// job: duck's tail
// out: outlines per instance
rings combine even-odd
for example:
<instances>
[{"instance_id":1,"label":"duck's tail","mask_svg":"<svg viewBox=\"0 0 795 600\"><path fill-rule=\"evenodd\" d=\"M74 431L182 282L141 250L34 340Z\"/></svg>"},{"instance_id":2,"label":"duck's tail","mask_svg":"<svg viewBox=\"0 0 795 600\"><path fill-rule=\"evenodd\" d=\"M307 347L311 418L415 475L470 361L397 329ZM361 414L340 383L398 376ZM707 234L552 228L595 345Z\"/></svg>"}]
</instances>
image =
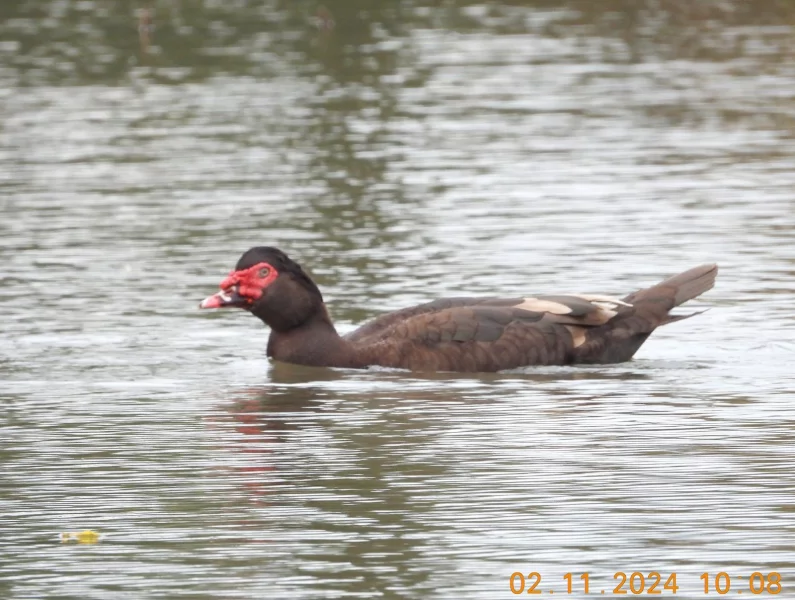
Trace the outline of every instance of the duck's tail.
<instances>
[{"instance_id":1,"label":"duck's tail","mask_svg":"<svg viewBox=\"0 0 795 600\"><path fill-rule=\"evenodd\" d=\"M664 281L657 285L670 287L675 289L674 302L674 306L679 306L685 302L701 295L713 287L718 272L718 268L717 264L706 264L691 269Z\"/></svg>"},{"instance_id":2,"label":"duck's tail","mask_svg":"<svg viewBox=\"0 0 795 600\"><path fill-rule=\"evenodd\" d=\"M637 305L646 302L652 302L667 305L667 311L703 294L714 286L719 267L715 264L705 264L691 269L667 279L660 283L648 288L634 292L625 298L626 302ZM665 324L699 314L704 311L700 311L686 315L668 315L659 325Z\"/></svg>"},{"instance_id":3,"label":"duck's tail","mask_svg":"<svg viewBox=\"0 0 795 600\"><path fill-rule=\"evenodd\" d=\"M693 316L699 312L686 315L671 315L670 310L702 294L713 287L719 269L714 263L696 267L669 278L651 287L639 290L622 299L633 306L619 311L618 316L594 331L593 340L576 348L573 363L611 363L629 360L657 327Z\"/></svg>"}]
</instances>

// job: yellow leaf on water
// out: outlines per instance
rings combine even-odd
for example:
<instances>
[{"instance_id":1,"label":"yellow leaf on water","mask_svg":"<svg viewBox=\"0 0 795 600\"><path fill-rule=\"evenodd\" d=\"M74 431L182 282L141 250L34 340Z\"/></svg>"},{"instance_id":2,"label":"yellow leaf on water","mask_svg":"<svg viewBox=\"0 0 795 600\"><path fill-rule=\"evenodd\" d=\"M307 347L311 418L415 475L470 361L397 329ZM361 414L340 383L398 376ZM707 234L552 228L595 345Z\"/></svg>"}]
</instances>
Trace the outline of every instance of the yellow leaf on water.
<instances>
[{"instance_id":1,"label":"yellow leaf on water","mask_svg":"<svg viewBox=\"0 0 795 600\"><path fill-rule=\"evenodd\" d=\"M67 532L61 533L61 542L68 542L73 540L79 543L96 543L99 539L99 533L91 530L86 530L79 532Z\"/></svg>"}]
</instances>

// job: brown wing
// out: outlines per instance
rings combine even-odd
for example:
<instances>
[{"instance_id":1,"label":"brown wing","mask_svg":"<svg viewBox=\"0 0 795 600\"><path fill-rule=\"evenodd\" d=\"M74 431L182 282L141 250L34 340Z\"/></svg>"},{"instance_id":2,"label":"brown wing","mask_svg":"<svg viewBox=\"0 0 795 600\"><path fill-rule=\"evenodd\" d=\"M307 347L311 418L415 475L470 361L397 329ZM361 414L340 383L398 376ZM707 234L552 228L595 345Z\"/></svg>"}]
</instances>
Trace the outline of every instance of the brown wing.
<instances>
[{"instance_id":1,"label":"brown wing","mask_svg":"<svg viewBox=\"0 0 795 600\"><path fill-rule=\"evenodd\" d=\"M440 312L452 308L470 306L512 306L522 302L521 298L510 299L494 297L458 297L435 300L431 302L400 310L382 315L344 336L348 340L354 342L373 341L382 337L385 332L395 325L404 322L409 319L420 315Z\"/></svg>"},{"instance_id":2,"label":"brown wing","mask_svg":"<svg viewBox=\"0 0 795 600\"><path fill-rule=\"evenodd\" d=\"M702 265L670 278L656 285L631 294L623 300L601 295L567 295L512 299L488 298L456 298L437 301L385 315L348 335L348 340L357 342L357 362L363 366L376 364L422 371L495 371L523 366L578 363L608 363L629 360L656 327L687 317L669 315L670 310L710 289L714 283L718 266Z\"/></svg>"},{"instance_id":3,"label":"brown wing","mask_svg":"<svg viewBox=\"0 0 795 600\"><path fill-rule=\"evenodd\" d=\"M363 362L414 370L453 371L495 371L529 365L567 364L574 361L576 345L584 342L586 329L602 326L618 314L619 309L632 310L619 300L581 296L549 296L498 301L501 306L489 303L499 299L488 299L473 306L461 306L422 312L382 327L363 341L367 346L361 349Z\"/></svg>"}]
</instances>

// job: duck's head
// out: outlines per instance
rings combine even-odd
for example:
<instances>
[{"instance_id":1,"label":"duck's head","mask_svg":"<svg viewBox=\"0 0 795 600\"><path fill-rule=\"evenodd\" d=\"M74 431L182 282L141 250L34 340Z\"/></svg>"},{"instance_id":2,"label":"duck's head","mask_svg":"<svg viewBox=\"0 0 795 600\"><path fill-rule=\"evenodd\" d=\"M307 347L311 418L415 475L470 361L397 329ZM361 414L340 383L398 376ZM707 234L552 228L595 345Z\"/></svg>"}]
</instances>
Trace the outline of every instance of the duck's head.
<instances>
[{"instance_id":1,"label":"duck's head","mask_svg":"<svg viewBox=\"0 0 795 600\"><path fill-rule=\"evenodd\" d=\"M274 330L284 331L300 325L311 317L315 312L323 307L323 298L317 286L298 264L277 248L261 246L249 249L240 257L234 270L220 284L220 291L204 299L198 307L203 309L220 308L243 308L258 317Z\"/></svg>"}]
</instances>

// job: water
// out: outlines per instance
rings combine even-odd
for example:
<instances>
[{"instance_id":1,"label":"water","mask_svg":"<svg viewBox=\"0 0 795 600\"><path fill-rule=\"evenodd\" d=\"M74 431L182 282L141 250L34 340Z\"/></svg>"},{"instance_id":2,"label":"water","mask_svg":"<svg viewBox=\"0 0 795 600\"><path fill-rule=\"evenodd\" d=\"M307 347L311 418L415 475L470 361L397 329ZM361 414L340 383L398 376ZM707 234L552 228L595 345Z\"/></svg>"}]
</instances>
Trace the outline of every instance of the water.
<instances>
[{"instance_id":1,"label":"water","mask_svg":"<svg viewBox=\"0 0 795 600\"><path fill-rule=\"evenodd\" d=\"M795 211L795 9L779 2L705 4L568 0L487 5L340 1L287 3L156 2L148 22L140 4L19 0L0 5L0 308L4 314L0 358L0 593L3 598L511 598L510 574L539 572L543 593L583 598L581 573L590 573L590 595L613 595L615 572L677 573L678 598L704 598L702 573L731 575L731 594L748 590L750 573L781 573L785 598L795 597L795 417L793 286ZM692 305L709 312L656 332L630 364L581 368L538 368L497 375L425 375L385 371L332 371L271 364L265 356L267 331L247 314L196 310L247 247L258 244L280 245L313 272L342 331L385 311L445 295L580 292L622 294L704 261L721 263L717 287ZM96 545L61 544L61 531L100 531ZM567 595L563 574L571 572L575 588Z\"/></svg>"}]
</instances>

